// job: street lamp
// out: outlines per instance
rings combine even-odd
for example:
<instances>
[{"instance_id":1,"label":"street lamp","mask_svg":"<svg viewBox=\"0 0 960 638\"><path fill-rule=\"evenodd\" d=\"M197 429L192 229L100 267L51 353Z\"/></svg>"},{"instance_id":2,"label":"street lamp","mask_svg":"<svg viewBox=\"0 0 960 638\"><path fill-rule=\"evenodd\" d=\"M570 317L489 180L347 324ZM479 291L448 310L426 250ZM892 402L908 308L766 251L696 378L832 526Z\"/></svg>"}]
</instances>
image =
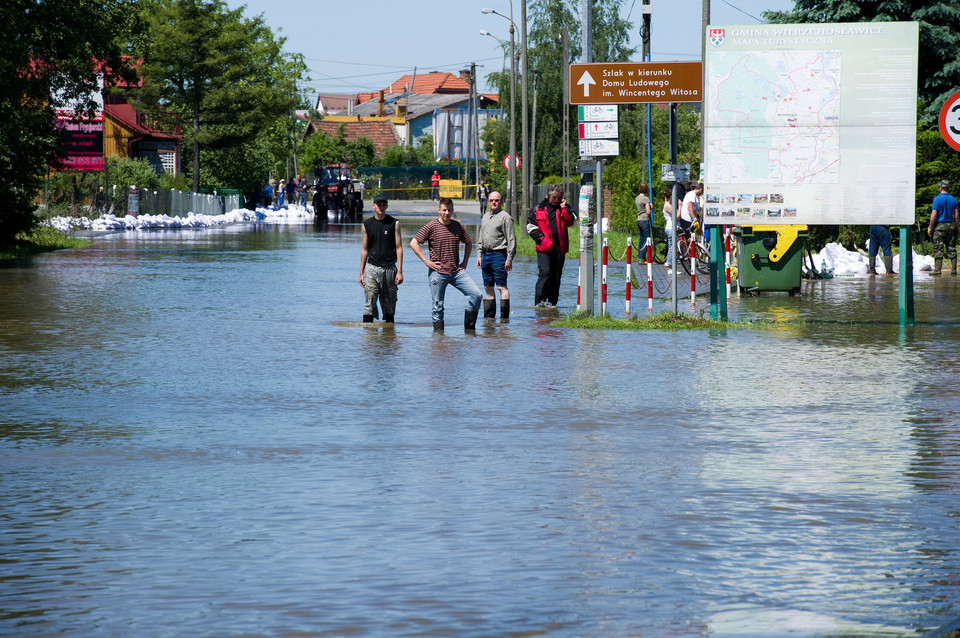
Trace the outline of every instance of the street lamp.
<instances>
[{"instance_id":1,"label":"street lamp","mask_svg":"<svg viewBox=\"0 0 960 638\"><path fill-rule=\"evenodd\" d=\"M516 77L515 26L512 19L489 8L482 8L481 12L485 14L494 14L507 19L510 23L511 82L510 149L510 160L508 164L508 181L509 213L513 219L517 220L516 183L516 130L515 113ZM512 1L511 3L511 15L512 13Z\"/></svg>"}]
</instances>

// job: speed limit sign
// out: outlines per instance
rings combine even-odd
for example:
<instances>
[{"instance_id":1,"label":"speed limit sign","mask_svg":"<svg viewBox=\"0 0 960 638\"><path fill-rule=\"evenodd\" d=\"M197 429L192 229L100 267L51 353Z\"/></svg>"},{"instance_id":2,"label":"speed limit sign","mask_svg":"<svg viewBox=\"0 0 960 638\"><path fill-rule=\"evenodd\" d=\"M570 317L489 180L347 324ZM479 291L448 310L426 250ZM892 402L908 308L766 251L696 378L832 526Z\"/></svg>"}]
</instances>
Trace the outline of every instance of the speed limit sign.
<instances>
[{"instance_id":1,"label":"speed limit sign","mask_svg":"<svg viewBox=\"0 0 960 638\"><path fill-rule=\"evenodd\" d=\"M960 92L956 92L948 98L941 109L939 117L939 128L942 136L948 145L956 150L960 151Z\"/></svg>"},{"instance_id":2,"label":"speed limit sign","mask_svg":"<svg viewBox=\"0 0 960 638\"><path fill-rule=\"evenodd\" d=\"M507 154L509 155L504 156L503 165L505 169L510 169L510 161L511 155ZM520 156L514 155L515 164L516 168L520 168Z\"/></svg>"}]
</instances>

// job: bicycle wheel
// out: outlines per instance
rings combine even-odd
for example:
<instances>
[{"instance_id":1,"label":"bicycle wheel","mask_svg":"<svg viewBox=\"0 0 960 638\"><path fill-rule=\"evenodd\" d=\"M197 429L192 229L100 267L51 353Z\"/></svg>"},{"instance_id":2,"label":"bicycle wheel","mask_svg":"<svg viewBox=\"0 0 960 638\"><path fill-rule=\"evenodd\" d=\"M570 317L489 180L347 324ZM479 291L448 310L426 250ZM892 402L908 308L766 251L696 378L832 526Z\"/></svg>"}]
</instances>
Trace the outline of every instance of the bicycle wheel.
<instances>
[{"instance_id":1,"label":"bicycle wheel","mask_svg":"<svg viewBox=\"0 0 960 638\"><path fill-rule=\"evenodd\" d=\"M654 262L661 265L665 263L667 256L667 243L665 239L655 239L652 248Z\"/></svg>"},{"instance_id":2,"label":"bicycle wheel","mask_svg":"<svg viewBox=\"0 0 960 638\"><path fill-rule=\"evenodd\" d=\"M709 248L700 242L696 242L697 256L697 271L701 274L709 274Z\"/></svg>"},{"instance_id":3,"label":"bicycle wheel","mask_svg":"<svg viewBox=\"0 0 960 638\"><path fill-rule=\"evenodd\" d=\"M691 274L690 267L689 242L688 238L684 236L677 237L677 250L676 259L688 276Z\"/></svg>"}]
</instances>

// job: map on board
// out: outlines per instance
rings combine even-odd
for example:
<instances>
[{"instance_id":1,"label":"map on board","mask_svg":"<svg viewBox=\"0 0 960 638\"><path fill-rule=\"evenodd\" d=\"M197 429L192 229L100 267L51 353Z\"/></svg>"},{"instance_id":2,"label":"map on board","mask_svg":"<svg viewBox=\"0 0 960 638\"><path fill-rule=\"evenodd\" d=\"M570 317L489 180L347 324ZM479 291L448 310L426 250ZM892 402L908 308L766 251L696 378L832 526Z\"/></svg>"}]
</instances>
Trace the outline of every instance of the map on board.
<instances>
[{"instance_id":1,"label":"map on board","mask_svg":"<svg viewBox=\"0 0 960 638\"><path fill-rule=\"evenodd\" d=\"M704 224L778 225L783 224L913 224L916 207L916 152L919 25L915 22L709 25L705 37L703 122L704 128Z\"/></svg>"},{"instance_id":2,"label":"map on board","mask_svg":"<svg viewBox=\"0 0 960 638\"><path fill-rule=\"evenodd\" d=\"M840 153L840 105L841 53L837 50L780 51L721 51L711 53L709 81L713 132L708 141L710 155L716 159L707 166L706 181L715 184L733 183L744 184L773 183L780 184L835 183L839 181Z\"/></svg>"}]
</instances>

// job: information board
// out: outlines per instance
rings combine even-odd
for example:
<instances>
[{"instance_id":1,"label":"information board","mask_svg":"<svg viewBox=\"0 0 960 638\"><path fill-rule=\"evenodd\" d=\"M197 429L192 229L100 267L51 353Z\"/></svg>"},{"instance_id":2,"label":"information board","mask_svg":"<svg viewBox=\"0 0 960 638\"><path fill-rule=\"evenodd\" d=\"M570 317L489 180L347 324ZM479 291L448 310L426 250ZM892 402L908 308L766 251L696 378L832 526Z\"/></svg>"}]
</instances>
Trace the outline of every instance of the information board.
<instances>
[{"instance_id":1,"label":"information board","mask_svg":"<svg viewBox=\"0 0 960 638\"><path fill-rule=\"evenodd\" d=\"M914 222L918 25L914 22L876 22L868 23L723 26L708 26L705 77L705 222L715 224L910 224Z\"/></svg>"}]
</instances>

